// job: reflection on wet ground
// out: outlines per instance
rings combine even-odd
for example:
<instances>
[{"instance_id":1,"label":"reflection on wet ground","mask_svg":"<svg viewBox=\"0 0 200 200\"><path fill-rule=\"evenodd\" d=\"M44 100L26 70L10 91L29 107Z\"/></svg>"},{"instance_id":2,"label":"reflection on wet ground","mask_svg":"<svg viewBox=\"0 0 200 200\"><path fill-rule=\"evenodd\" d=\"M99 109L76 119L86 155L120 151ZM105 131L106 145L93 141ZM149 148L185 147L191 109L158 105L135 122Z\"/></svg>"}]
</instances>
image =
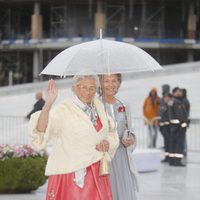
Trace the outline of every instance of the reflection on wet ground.
<instances>
[{"instance_id":1,"label":"reflection on wet ground","mask_svg":"<svg viewBox=\"0 0 200 200\"><path fill-rule=\"evenodd\" d=\"M195 153L188 153L187 167L172 167L166 164L160 164L159 170L155 172L145 173L139 173L140 185L140 191L138 194L138 200L195 200L199 200L200 194L200 156L199 151ZM0 200L44 200L45 196L46 184L40 188L36 191L30 194L5 195L0 195Z\"/></svg>"}]
</instances>

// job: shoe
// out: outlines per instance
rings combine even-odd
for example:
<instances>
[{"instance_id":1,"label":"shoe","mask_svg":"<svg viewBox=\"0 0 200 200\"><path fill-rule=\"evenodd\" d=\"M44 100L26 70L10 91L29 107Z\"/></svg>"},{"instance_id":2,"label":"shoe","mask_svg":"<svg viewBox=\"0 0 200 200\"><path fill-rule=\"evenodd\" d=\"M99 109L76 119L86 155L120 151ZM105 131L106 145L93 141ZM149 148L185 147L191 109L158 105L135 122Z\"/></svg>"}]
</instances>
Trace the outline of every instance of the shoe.
<instances>
[{"instance_id":1,"label":"shoe","mask_svg":"<svg viewBox=\"0 0 200 200\"><path fill-rule=\"evenodd\" d=\"M161 163L165 163L169 162L169 157L165 157L162 161L161 159Z\"/></svg>"},{"instance_id":2,"label":"shoe","mask_svg":"<svg viewBox=\"0 0 200 200\"><path fill-rule=\"evenodd\" d=\"M175 161L176 161L174 157L170 157L169 160L169 165L171 166L175 166Z\"/></svg>"},{"instance_id":3,"label":"shoe","mask_svg":"<svg viewBox=\"0 0 200 200\"><path fill-rule=\"evenodd\" d=\"M186 167L186 165L182 163L180 158L176 158L175 165L174 166L182 167Z\"/></svg>"},{"instance_id":4,"label":"shoe","mask_svg":"<svg viewBox=\"0 0 200 200\"><path fill-rule=\"evenodd\" d=\"M187 152L184 152L184 157L187 158Z\"/></svg>"}]
</instances>

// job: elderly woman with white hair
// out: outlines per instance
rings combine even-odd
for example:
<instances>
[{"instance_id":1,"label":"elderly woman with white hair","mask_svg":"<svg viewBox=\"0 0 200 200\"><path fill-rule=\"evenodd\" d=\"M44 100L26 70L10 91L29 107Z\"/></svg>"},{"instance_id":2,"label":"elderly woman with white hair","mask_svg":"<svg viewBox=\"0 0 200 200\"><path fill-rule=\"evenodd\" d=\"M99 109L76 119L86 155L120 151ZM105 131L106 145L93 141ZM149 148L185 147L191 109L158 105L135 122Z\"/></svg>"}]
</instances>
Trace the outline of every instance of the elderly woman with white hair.
<instances>
[{"instance_id":1,"label":"elderly woman with white hair","mask_svg":"<svg viewBox=\"0 0 200 200\"><path fill-rule=\"evenodd\" d=\"M49 139L55 139L55 144L48 159L45 174L49 176L46 200L110 200L112 197L108 176L99 176L100 159L104 156L109 159L113 157L119 143L118 138L114 130L114 127L111 119L109 119L105 112L104 107L100 101L95 96L99 83L98 77L93 75L87 75L85 76L75 76L73 79L74 81L72 89L72 98L66 100L52 108L52 106L57 97L57 90L55 81L51 80L48 83L45 92L46 101L42 110L32 115L29 124L29 129L31 133L32 143L36 148L41 149L45 147Z\"/></svg>"}]
</instances>

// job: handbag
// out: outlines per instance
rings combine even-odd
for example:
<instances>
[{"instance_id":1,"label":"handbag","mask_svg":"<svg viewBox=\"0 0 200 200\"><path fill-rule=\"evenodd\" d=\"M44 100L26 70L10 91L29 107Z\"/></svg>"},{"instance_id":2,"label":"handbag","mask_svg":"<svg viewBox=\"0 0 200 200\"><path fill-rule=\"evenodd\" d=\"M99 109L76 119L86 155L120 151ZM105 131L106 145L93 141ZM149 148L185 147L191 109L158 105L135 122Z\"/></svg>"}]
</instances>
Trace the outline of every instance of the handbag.
<instances>
[{"instance_id":1,"label":"handbag","mask_svg":"<svg viewBox=\"0 0 200 200\"><path fill-rule=\"evenodd\" d=\"M105 153L104 151L102 159L100 160L99 175L100 176L106 176L110 174L109 165L109 163L107 159L106 158Z\"/></svg>"},{"instance_id":2,"label":"handbag","mask_svg":"<svg viewBox=\"0 0 200 200\"><path fill-rule=\"evenodd\" d=\"M136 137L133 131L131 131L128 129L126 129L123 134L122 139L125 139L131 136L133 137L134 143L132 145L132 151L134 151L136 147L137 143Z\"/></svg>"}]
</instances>

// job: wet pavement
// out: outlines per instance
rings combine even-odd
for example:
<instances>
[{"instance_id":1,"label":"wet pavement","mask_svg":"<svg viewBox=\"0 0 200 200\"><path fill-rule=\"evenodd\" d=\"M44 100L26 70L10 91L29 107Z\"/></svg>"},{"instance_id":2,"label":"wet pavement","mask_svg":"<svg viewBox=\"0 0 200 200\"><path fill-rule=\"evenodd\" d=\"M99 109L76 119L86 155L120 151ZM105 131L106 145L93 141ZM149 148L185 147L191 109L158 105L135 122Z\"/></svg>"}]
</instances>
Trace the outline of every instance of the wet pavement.
<instances>
[{"instance_id":1,"label":"wet pavement","mask_svg":"<svg viewBox=\"0 0 200 200\"><path fill-rule=\"evenodd\" d=\"M177 199L184 200L199 200L200 194L200 189L199 191L200 185L200 155L190 154L189 157L187 167L172 167L166 164L161 164L159 169L157 172L147 173L140 173L140 185L139 200L179 200Z\"/></svg>"},{"instance_id":2,"label":"wet pavement","mask_svg":"<svg viewBox=\"0 0 200 200\"><path fill-rule=\"evenodd\" d=\"M188 160L187 167L172 167L167 164L160 164L159 170L154 172L142 173L139 174L140 190L138 194L138 200L199 200L200 194L200 153L188 153ZM46 184L41 187L36 191L30 194L0 195L0 200L44 200L45 196Z\"/></svg>"}]
</instances>

